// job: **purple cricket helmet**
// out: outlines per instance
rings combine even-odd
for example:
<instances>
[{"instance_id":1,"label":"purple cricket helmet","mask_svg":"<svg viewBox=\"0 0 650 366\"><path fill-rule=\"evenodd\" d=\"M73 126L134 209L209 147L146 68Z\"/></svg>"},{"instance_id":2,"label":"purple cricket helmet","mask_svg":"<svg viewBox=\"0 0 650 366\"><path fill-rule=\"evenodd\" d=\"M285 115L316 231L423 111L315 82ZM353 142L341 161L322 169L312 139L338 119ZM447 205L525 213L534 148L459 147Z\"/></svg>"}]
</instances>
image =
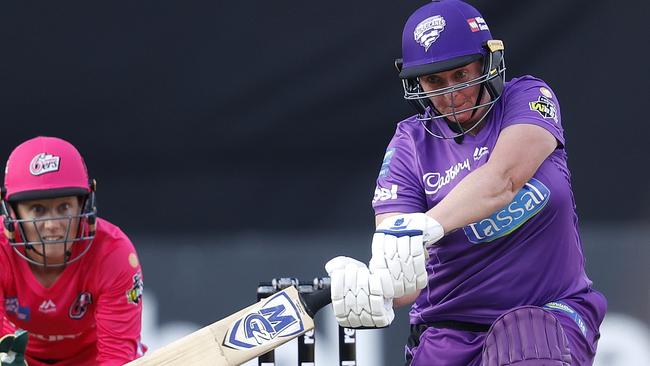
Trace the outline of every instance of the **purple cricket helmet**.
<instances>
[{"instance_id":1,"label":"purple cricket helmet","mask_svg":"<svg viewBox=\"0 0 650 366\"><path fill-rule=\"evenodd\" d=\"M447 117L455 118L455 114L486 107L491 108L503 91L505 76L505 64L503 56L504 49L501 41L493 40L488 26L481 14L472 6L460 0L435 0L418 9L408 18L403 31L402 46L402 58L395 61L405 91L404 98L418 111L418 118L421 122L443 119L458 133L454 136L444 136L428 131L433 135L440 138L457 138L470 131L479 124L483 117L469 129L463 129L458 122L454 123ZM469 64L478 60L483 60L482 75L470 81L426 92L420 86L418 77L449 70ZM445 114L439 113L432 104L430 98L458 91L476 85L482 85L474 107ZM490 94L490 102L480 103L485 90Z\"/></svg>"}]
</instances>

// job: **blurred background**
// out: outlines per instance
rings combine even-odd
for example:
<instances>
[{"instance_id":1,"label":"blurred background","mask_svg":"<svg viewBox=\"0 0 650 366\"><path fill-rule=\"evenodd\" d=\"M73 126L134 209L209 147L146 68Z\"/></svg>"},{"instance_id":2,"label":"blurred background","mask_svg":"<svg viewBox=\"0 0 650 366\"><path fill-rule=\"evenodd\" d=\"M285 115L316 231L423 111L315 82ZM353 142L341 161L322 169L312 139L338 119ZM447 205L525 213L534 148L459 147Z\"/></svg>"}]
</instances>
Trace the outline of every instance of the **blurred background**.
<instances>
[{"instance_id":1,"label":"blurred background","mask_svg":"<svg viewBox=\"0 0 650 366\"><path fill-rule=\"evenodd\" d=\"M144 340L154 347L225 316L254 301L258 282L281 276L309 279L325 275L323 264L337 254L369 260L373 219L371 201L384 151L398 121L413 113L402 99L402 92L392 61L401 54L401 30L409 14L427 1L229 2L198 0L179 1L160 0L131 2L3 2L0 11L0 119L2 126L0 152L3 163L15 145L38 134L66 138L79 148L98 184L99 215L119 225L134 241L144 267L146 316ZM495 37L505 40L508 78L532 73L548 82L560 99L589 275L610 302L604 328L597 365L650 365L650 224L650 205L647 113L649 72L646 22L650 3L643 1L603 1L468 1L482 11ZM379 355L362 365L400 365L408 330L407 309L400 309L396 322L388 329L359 335L360 353Z\"/></svg>"}]
</instances>

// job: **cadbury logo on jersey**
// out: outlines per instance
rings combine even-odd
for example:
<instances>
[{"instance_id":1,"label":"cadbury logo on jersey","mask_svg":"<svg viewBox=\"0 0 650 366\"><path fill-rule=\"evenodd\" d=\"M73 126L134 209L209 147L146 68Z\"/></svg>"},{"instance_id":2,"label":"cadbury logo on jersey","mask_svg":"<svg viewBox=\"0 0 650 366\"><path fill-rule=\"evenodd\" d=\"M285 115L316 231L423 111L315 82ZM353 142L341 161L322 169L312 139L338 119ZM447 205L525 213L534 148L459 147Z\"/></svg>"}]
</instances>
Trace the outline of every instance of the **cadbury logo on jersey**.
<instances>
[{"instance_id":1,"label":"cadbury logo on jersey","mask_svg":"<svg viewBox=\"0 0 650 366\"><path fill-rule=\"evenodd\" d=\"M236 321L227 331L224 343L228 347L241 350L253 348L270 342L279 337L290 337L304 331L304 325L298 313L298 309L285 292L281 292L269 298L261 309L256 312L247 314L242 318Z\"/></svg>"},{"instance_id":2,"label":"cadbury logo on jersey","mask_svg":"<svg viewBox=\"0 0 650 366\"><path fill-rule=\"evenodd\" d=\"M445 171L443 176L440 172L428 172L423 175L423 180L424 184L425 194L430 195L437 193L439 189L448 184L456 178L464 170L471 171L471 168L469 159L466 159L463 161L455 164Z\"/></svg>"},{"instance_id":3,"label":"cadbury logo on jersey","mask_svg":"<svg viewBox=\"0 0 650 366\"><path fill-rule=\"evenodd\" d=\"M524 185L515 196L511 203L488 217L480 221L464 227L463 230L470 242L476 244L489 242L509 234L517 229L532 217L541 211L548 201L550 196L550 191L543 183L533 177L529 182Z\"/></svg>"}]
</instances>

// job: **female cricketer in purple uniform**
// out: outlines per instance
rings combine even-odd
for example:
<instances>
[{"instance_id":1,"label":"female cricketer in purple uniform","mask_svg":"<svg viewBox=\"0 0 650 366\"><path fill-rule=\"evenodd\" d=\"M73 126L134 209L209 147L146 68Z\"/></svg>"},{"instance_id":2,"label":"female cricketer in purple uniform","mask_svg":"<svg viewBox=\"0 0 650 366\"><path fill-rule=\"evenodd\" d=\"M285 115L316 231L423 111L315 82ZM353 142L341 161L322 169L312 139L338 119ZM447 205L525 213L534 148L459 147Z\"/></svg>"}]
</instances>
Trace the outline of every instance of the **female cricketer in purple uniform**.
<instances>
[{"instance_id":1,"label":"female cricketer in purple uniform","mask_svg":"<svg viewBox=\"0 0 650 366\"><path fill-rule=\"evenodd\" d=\"M404 87L405 98L419 113L400 122L386 151L373 201L377 225L372 244L372 257L368 266L349 257L336 257L325 266L332 279L332 299L337 322L346 327L385 327L394 319L393 305L413 303L410 313L411 333L406 350L407 365L471 366L592 365L607 303L586 275L569 172L558 98L544 81L528 75L505 82L504 43L493 39L487 24L477 9L458 0L432 1L414 12L406 23L403 34L403 59L396 61Z\"/></svg>"}]
</instances>

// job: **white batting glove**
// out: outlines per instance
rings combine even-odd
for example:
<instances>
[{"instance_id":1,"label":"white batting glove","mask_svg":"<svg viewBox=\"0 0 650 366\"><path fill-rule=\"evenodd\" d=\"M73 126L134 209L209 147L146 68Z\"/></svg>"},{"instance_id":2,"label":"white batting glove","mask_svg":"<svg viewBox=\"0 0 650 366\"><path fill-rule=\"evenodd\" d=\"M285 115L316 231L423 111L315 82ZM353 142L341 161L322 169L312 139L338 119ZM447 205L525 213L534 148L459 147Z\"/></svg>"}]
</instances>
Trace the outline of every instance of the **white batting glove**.
<instances>
[{"instance_id":1,"label":"white batting glove","mask_svg":"<svg viewBox=\"0 0 650 366\"><path fill-rule=\"evenodd\" d=\"M428 257L427 248L439 240L444 236L444 231L441 225L434 219L423 213L412 213L393 216L385 219L378 225L372 241L372 256L369 266L371 273L382 270L389 270L393 282L395 298L410 295L426 287L428 279L425 264Z\"/></svg>"},{"instance_id":2,"label":"white batting glove","mask_svg":"<svg viewBox=\"0 0 650 366\"><path fill-rule=\"evenodd\" d=\"M331 293L333 309L338 323L343 327L351 328L366 327L386 327L394 320L394 312L392 307L393 287L388 271L381 271L371 274L365 264L352 258L340 256L327 261L325 267L331 279Z\"/></svg>"}]
</instances>

